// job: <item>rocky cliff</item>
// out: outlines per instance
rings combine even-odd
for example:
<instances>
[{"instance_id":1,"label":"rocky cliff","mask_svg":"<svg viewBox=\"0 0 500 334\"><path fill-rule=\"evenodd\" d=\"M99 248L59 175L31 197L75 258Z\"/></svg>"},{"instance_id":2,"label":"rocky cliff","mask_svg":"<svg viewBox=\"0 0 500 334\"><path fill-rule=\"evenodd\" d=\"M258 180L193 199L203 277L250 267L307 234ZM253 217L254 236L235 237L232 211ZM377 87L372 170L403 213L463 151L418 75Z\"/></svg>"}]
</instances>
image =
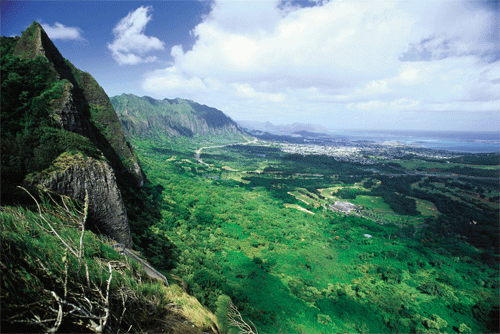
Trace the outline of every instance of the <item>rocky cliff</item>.
<instances>
[{"instance_id":1,"label":"rocky cliff","mask_svg":"<svg viewBox=\"0 0 500 334\"><path fill-rule=\"evenodd\" d=\"M88 205L87 228L96 232L107 235L129 247L133 247L125 206L122 199L121 193L118 187L114 170L106 160L100 160L78 154L63 153L54 161L53 166L56 170L35 179L36 184L60 194L66 195L81 202L85 200L86 195L88 195Z\"/></svg>"},{"instance_id":2,"label":"rocky cliff","mask_svg":"<svg viewBox=\"0 0 500 334\"><path fill-rule=\"evenodd\" d=\"M146 96L140 97L130 94L124 94L110 98L125 130L131 135L140 135L167 137L174 137L181 136L192 137L202 135L210 135L229 133L243 133L242 129L230 118L221 111L192 101L178 98L173 100L166 99L158 100Z\"/></svg>"},{"instance_id":3,"label":"rocky cliff","mask_svg":"<svg viewBox=\"0 0 500 334\"><path fill-rule=\"evenodd\" d=\"M127 215L119 187L141 187L144 183L145 177L134 151L126 140L119 120L107 95L91 75L79 70L61 55L41 26L36 21L18 39L2 37L2 183L10 193L10 197L15 197L12 190L20 183L40 186L46 189L82 202L87 191L89 196L89 228L101 232L130 247L132 243ZM6 192L2 189L4 199Z\"/></svg>"}]
</instances>

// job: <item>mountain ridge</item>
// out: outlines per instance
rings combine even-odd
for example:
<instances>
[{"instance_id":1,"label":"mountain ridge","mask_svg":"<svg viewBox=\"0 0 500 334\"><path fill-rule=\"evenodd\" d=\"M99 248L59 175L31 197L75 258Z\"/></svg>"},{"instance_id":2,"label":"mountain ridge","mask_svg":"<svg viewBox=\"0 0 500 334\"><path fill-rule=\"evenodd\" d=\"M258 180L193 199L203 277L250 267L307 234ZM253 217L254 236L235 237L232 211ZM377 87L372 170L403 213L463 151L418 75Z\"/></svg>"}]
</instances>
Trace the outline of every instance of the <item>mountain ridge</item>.
<instances>
[{"instance_id":1,"label":"mountain ridge","mask_svg":"<svg viewBox=\"0 0 500 334\"><path fill-rule=\"evenodd\" d=\"M79 70L62 56L39 23L35 21L17 38L2 37L2 72L7 74L2 76L2 197L13 201L21 192L16 186L33 186L67 196L82 203L89 195L89 215L87 223L89 229L102 232L129 247L133 245L129 223L121 193L121 188L142 186L146 180L135 153L126 140L118 118L105 92L90 74Z\"/></svg>"},{"instance_id":2,"label":"mountain ridge","mask_svg":"<svg viewBox=\"0 0 500 334\"><path fill-rule=\"evenodd\" d=\"M290 135L296 132L316 132L314 133L322 132L326 132L329 130L327 128L321 125L309 123L297 123L276 125L268 121L264 122L243 120L239 120L235 121L242 127L251 130L256 130L264 132L274 133L279 134L285 134Z\"/></svg>"},{"instance_id":3,"label":"mountain ridge","mask_svg":"<svg viewBox=\"0 0 500 334\"><path fill-rule=\"evenodd\" d=\"M139 97L133 94L123 94L118 96L113 96L110 100L118 115L121 121L122 126L129 135L137 135L141 136L146 135L158 137L193 137L201 135L214 135L228 133L243 133L241 127L229 117L219 110L193 101L180 98L158 100L147 96Z\"/></svg>"}]
</instances>

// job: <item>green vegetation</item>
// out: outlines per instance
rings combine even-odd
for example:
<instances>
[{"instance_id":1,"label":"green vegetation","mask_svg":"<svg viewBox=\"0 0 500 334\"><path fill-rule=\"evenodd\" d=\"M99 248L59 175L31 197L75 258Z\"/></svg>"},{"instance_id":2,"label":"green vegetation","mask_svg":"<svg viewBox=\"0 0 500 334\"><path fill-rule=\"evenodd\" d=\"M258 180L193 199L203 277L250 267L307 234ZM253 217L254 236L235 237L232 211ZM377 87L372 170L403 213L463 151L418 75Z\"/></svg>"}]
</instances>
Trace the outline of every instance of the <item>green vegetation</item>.
<instances>
[{"instance_id":1,"label":"green vegetation","mask_svg":"<svg viewBox=\"0 0 500 334\"><path fill-rule=\"evenodd\" d=\"M65 197L53 199L53 195L43 193L38 199L34 211L16 207L2 207L1 215L2 261L2 331L7 332L114 332L122 331L143 332L159 332L167 330L176 333L200 333L207 330L215 332L216 324L215 316L177 286L166 287L161 282L153 280L146 275L139 264L120 255L110 245L110 240L99 238L85 229L86 210Z\"/></svg>"},{"instance_id":2,"label":"green vegetation","mask_svg":"<svg viewBox=\"0 0 500 334\"><path fill-rule=\"evenodd\" d=\"M408 156L400 160L374 156L380 164L370 167L359 162L339 161L332 156L291 154L281 151L279 143L259 142L237 131L217 110L181 99L161 101L124 95L113 100L118 109L130 108L131 115L122 118L149 180L141 189L126 170L137 166L134 150L129 149L108 98L94 79L59 57L57 65L63 80L59 80L48 59L61 55L46 41L50 58L38 54L41 30L34 23L20 39L1 37L2 62L2 207L1 211L2 327L5 331L46 332L117 331L198 333L202 331L282 333L396 332L401 333L468 333L498 332L499 296L499 210L498 165L493 163L498 156L480 155L445 161ZM87 206L45 192L34 197L17 185L63 169L89 156L110 161L114 168L126 208L135 249L175 284L169 287L150 279L137 264L116 253L105 238L86 231ZM71 132L60 127L56 108L73 85L75 107L83 118L82 127ZM176 122L177 115L192 116L187 123ZM151 123L151 131L143 131L144 121ZM344 213L353 204L361 206L348 214ZM230 125L215 130L220 122ZM200 149L203 163L196 160ZM26 186L33 195L37 188ZM173 115L162 116L168 108Z\"/></svg>"},{"instance_id":3,"label":"green vegetation","mask_svg":"<svg viewBox=\"0 0 500 334\"><path fill-rule=\"evenodd\" d=\"M262 333L387 332L497 332L498 296L500 284L498 277L498 236L498 203L487 202L499 193L496 182L480 184L437 177L432 179L421 176L388 176L374 173L355 163L340 163L329 157L285 154L273 146L237 145L204 149L200 158L209 165L201 165L193 158L196 145L208 147L210 143L183 141L159 142L136 138L131 142L136 148L149 179L159 190L161 219L150 228L158 236L169 239L175 245L177 256L168 274L180 277L194 296L223 319L229 299ZM338 200L350 201L363 207L359 214L334 213L324 207ZM485 192L485 204L465 202L468 195L459 191L458 185ZM439 189L439 182L457 182L455 190Z\"/></svg>"},{"instance_id":4,"label":"green vegetation","mask_svg":"<svg viewBox=\"0 0 500 334\"><path fill-rule=\"evenodd\" d=\"M1 63L2 67L1 88L2 120L1 124L2 140L2 200L9 201L23 196L15 186L25 179L28 174L41 171L49 167L53 160L63 152L82 152L88 156L99 157L100 154L92 142L84 136L61 129L51 116L52 112L52 102L62 96L67 80L56 81L54 74L46 58L39 56L32 59L22 59L14 55L13 51L16 44L16 38L2 37Z\"/></svg>"},{"instance_id":5,"label":"green vegetation","mask_svg":"<svg viewBox=\"0 0 500 334\"><path fill-rule=\"evenodd\" d=\"M147 96L141 97L130 94L124 94L111 98L111 103L120 117L123 126L128 133L137 136L152 138L159 140L167 140L171 137L176 137L180 136L189 137L195 137L199 135L241 133L238 126L220 110L196 103L192 101L178 98L171 100L167 99L161 100L156 100Z\"/></svg>"}]
</instances>

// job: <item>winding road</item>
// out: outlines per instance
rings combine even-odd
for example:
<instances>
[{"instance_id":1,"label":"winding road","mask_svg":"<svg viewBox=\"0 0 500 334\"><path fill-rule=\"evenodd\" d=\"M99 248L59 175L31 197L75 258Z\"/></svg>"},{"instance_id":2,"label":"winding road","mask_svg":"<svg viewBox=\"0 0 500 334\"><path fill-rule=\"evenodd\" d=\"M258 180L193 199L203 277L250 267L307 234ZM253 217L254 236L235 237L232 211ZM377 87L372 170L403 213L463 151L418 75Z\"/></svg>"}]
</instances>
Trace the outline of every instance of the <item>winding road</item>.
<instances>
[{"instance_id":1,"label":"winding road","mask_svg":"<svg viewBox=\"0 0 500 334\"><path fill-rule=\"evenodd\" d=\"M236 143L221 145L212 146L199 148L196 152L195 150L195 157L197 161L201 164L208 166L210 165L206 163L201 160L200 155L201 157L201 152L203 149L207 149L224 147L234 145L245 145L258 142L257 141L257 137L252 140L250 140L245 137L244 138L248 141L241 143Z\"/></svg>"},{"instance_id":2,"label":"winding road","mask_svg":"<svg viewBox=\"0 0 500 334\"><path fill-rule=\"evenodd\" d=\"M143 266L143 268L148 276L159 280L164 282L168 287L169 285L167 278L162 274L155 269L148 263L139 257L124 246L125 245L119 244L114 244L112 247L118 252L123 255L133 259Z\"/></svg>"}]
</instances>

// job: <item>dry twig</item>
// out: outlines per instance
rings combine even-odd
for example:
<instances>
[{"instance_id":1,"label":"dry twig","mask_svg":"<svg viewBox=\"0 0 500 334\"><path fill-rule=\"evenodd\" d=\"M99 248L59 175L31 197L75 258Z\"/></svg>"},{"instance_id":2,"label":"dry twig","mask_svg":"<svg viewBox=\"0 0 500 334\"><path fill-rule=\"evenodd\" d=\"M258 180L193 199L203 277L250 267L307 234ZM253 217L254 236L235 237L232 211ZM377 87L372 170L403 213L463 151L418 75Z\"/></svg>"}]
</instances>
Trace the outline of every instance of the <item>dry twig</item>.
<instances>
[{"instance_id":1,"label":"dry twig","mask_svg":"<svg viewBox=\"0 0 500 334\"><path fill-rule=\"evenodd\" d=\"M230 309L228 313L228 317L229 323L230 325L239 329L241 334L258 334L258 331L253 323L249 320L250 324L244 321L244 320L237 308L232 302L229 303Z\"/></svg>"}]
</instances>

